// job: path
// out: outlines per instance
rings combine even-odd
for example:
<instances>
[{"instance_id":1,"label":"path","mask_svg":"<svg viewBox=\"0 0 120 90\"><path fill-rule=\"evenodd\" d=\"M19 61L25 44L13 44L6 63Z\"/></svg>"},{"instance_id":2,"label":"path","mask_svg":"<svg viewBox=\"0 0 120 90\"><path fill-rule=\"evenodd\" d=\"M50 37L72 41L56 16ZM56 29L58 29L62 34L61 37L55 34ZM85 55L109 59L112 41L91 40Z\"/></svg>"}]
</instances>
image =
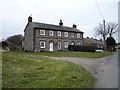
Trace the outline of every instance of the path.
<instances>
[{"instance_id":1,"label":"path","mask_svg":"<svg viewBox=\"0 0 120 90\"><path fill-rule=\"evenodd\" d=\"M114 78L114 74L115 73L118 73L116 67L117 68L118 67L114 66L118 63L116 59L116 62L115 60L113 61L114 57L116 57L116 54L112 55L114 56L110 56L103 58L83 58L67 57L61 57L45 56L38 55L24 54L28 56L41 57L49 58L51 59L65 61L69 61L84 67L84 68L92 74L92 76L94 76L96 80L95 88L112 88L110 87L115 88L117 88L118 84L116 79L117 79L119 78ZM116 83L112 83L110 85L109 81L110 82L110 80L113 80L111 81ZM106 77L109 76L108 81L105 80L107 80ZM116 64L114 65L112 65L112 63ZM111 75L110 77L111 73L113 73L112 76ZM115 77L119 77L117 76L115 76ZM106 74L104 75L101 74ZM114 70L115 68L116 70ZM107 85L108 83L108 87ZM116 75L118 74L115 74Z\"/></svg>"},{"instance_id":2,"label":"path","mask_svg":"<svg viewBox=\"0 0 120 90\"><path fill-rule=\"evenodd\" d=\"M0 49L0 52L7 52L9 50L4 50Z\"/></svg>"},{"instance_id":3,"label":"path","mask_svg":"<svg viewBox=\"0 0 120 90\"><path fill-rule=\"evenodd\" d=\"M52 59L57 60L65 61L69 61L82 66L88 71L95 77L97 73L97 70L100 66L101 65L105 62L106 59L110 57L110 56L103 58L83 58L77 57L79 58L73 57L59 57L47 56L37 55L29 54L25 54L23 55L38 57L43 57ZM16 53L19 54L23 54L21 53Z\"/></svg>"},{"instance_id":4,"label":"path","mask_svg":"<svg viewBox=\"0 0 120 90\"><path fill-rule=\"evenodd\" d=\"M101 64L105 62L105 58L82 58L68 57L49 57L49 58L57 60L69 61L84 67L84 68L88 71L95 77L97 73L97 69L99 68ZM107 58L108 58L108 57L107 56Z\"/></svg>"}]
</instances>

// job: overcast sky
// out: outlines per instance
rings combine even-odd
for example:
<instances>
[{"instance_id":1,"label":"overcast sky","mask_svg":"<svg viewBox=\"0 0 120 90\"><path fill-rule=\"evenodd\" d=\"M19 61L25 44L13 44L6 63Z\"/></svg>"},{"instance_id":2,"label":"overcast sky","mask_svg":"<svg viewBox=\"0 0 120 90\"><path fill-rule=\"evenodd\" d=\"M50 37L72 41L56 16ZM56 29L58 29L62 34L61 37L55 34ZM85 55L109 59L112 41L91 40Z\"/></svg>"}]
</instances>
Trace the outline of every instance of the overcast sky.
<instances>
[{"instance_id":1,"label":"overcast sky","mask_svg":"<svg viewBox=\"0 0 120 90\"><path fill-rule=\"evenodd\" d=\"M91 37L95 37L95 32L94 29L99 23L102 23L102 20L105 19L107 23L108 22L118 22L118 1L120 0L0 0L0 13L1 11L0 18L0 24L1 36L0 41L3 37L5 39L10 36L20 34L24 35L23 34L24 29L28 21L27 22L28 16L30 16L32 13L33 21L36 22L45 23L58 25L59 24L59 20L62 19L64 27L65 26L73 27L72 26L72 24L76 24L78 29L79 29L84 32L84 37L88 37L87 36ZM97 7L97 5L98 5L100 9L100 13ZM115 37L117 40L117 35ZM96 37L97 38L102 38L100 37Z\"/></svg>"}]
</instances>

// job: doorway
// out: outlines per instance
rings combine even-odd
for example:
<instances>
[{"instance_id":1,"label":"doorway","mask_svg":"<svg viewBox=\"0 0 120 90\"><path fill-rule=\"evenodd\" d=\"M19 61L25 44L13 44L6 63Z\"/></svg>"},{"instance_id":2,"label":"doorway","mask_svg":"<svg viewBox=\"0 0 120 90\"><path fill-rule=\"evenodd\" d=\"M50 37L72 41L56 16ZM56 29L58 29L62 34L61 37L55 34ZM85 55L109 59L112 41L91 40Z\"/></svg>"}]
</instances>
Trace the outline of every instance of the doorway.
<instances>
[{"instance_id":1,"label":"doorway","mask_svg":"<svg viewBox=\"0 0 120 90\"><path fill-rule=\"evenodd\" d=\"M53 51L53 42L50 42L49 46L50 44L49 48L50 46L49 51Z\"/></svg>"}]
</instances>

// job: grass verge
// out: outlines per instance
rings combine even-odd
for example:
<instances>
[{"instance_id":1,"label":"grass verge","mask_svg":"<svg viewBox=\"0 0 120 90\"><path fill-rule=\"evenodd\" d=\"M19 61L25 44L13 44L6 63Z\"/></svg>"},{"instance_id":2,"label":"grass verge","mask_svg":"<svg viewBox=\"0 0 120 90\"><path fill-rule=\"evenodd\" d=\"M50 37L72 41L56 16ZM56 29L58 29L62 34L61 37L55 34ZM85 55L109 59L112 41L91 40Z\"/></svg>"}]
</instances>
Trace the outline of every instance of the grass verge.
<instances>
[{"instance_id":1,"label":"grass verge","mask_svg":"<svg viewBox=\"0 0 120 90\"><path fill-rule=\"evenodd\" d=\"M3 64L2 71L3 69L2 73L3 77L2 75L3 80L2 85L3 88L93 88L94 84L94 79L90 74L89 72L88 72L82 67L78 65L74 64L70 62L64 61L51 60L46 58L41 58L29 56L15 54L13 53L3 52L2 57L2 62Z\"/></svg>"},{"instance_id":2,"label":"grass verge","mask_svg":"<svg viewBox=\"0 0 120 90\"><path fill-rule=\"evenodd\" d=\"M50 56L63 57L80 57L93 58L100 58L108 56L114 54L111 52L104 52L100 53L90 52L84 52L70 51L63 51L49 52L29 52L15 51L18 53L30 54L39 55Z\"/></svg>"}]
</instances>

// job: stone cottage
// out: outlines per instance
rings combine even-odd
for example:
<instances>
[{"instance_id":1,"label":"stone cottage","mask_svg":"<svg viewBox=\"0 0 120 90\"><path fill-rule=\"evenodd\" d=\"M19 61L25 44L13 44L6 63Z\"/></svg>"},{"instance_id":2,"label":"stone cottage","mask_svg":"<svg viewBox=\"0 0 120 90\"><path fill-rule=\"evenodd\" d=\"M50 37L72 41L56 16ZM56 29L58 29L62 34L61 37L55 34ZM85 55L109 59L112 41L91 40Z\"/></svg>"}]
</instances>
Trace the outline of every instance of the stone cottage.
<instances>
[{"instance_id":1,"label":"stone cottage","mask_svg":"<svg viewBox=\"0 0 120 90\"><path fill-rule=\"evenodd\" d=\"M92 38L86 37L88 38L84 38L83 41L84 43L82 44L89 46L96 46L94 47L99 48L103 49L104 48L104 44L102 40L98 40L94 38Z\"/></svg>"},{"instance_id":2,"label":"stone cottage","mask_svg":"<svg viewBox=\"0 0 120 90\"><path fill-rule=\"evenodd\" d=\"M63 23L61 19L59 25L48 24L42 23L32 22L32 18L30 15L28 18L28 22L24 30L24 36L22 44L22 47L24 51L31 51L35 52L48 51L64 51L68 50L68 46L71 45L82 45L83 43L83 32L78 29L77 30L77 25L73 24L73 26L71 27L63 26Z\"/></svg>"}]
</instances>

